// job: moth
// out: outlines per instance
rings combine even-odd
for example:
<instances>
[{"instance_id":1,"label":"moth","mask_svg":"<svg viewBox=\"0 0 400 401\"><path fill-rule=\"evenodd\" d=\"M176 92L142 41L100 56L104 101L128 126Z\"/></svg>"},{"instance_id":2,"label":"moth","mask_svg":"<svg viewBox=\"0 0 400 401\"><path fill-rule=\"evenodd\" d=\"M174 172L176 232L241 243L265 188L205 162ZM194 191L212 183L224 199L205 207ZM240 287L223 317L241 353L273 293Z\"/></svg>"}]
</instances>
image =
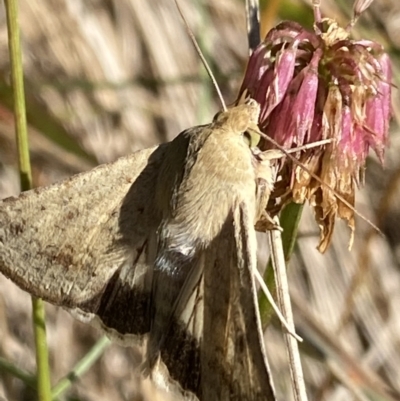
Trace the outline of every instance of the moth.
<instances>
[{"instance_id":1,"label":"moth","mask_svg":"<svg viewBox=\"0 0 400 401\"><path fill-rule=\"evenodd\" d=\"M169 143L138 152L46 188L39 188L0 202L0 271L24 290L51 303L67 308L82 319L89 321L128 344L146 347L146 370L159 385L189 400L212 401L242 400L273 401L275 396L264 348L253 273L256 268L256 223L265 219L265 208L273 183L268 157L255 150L259 104L249 99L244 103L217 114L212 123L187 129Z\"/></svg>"}]
</instances>

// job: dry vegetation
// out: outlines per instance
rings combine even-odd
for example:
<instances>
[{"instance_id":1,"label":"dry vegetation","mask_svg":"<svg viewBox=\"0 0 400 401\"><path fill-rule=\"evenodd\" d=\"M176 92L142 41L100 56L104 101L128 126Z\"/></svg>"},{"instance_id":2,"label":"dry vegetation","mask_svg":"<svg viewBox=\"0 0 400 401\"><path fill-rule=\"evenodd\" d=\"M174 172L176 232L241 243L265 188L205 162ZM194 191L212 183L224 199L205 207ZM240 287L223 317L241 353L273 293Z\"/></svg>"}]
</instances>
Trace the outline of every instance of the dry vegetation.
<instances>
[{"instance_id":1,"label":"dry vegetation","mask_svg":"<svg viewBox=\"0 0 400 401\"><path fill-rule=\"evenodd\" d=\"M20 10L35 185L45 185L102 162L111 161L120 156L171 138L185 128L209 121L219 107L172 0L20 0ZM369 163L366 188L359 193L357 207L361 213L379 222L386 237L375 234L364 222L359 221L353 251L347 251L348 231L339 224L330 250L322 256L316 250L318 231L308 211L304 214L296 253L289 265L294 310L299 332L304 336L303 360L310 400L344 401L353 400L400 400L400 204L399 141L397 125L392 124L391 143L384 171L373 156ZM194 1L181 0L183 10L207 57L228 102L234 101L247 55L247 44L243 3L237 0L214 0ZM73 400L155 400L151 384L137 380L139 357L133 349L110 345L95 366L71 388L64 399ZM35 368L29 297L1 275L0 280L0 355L26 371L33 372ZM100 336L95 330L74 320L65 311L48 306L48 335L54 384L78 361ZM0 198L19 193L12 120L5 16L2 8L0 41ZM396 83L400 66L400 45L398 32L400 8L397 0L376 0L370 12L363 17L356 34L382 41L393 55ZM291 399L290 380L280 327L273 325L266 332L265 339L280 401ZM0 396L10 401L35 399L25 384L0 369ZM324 13L345 23L348 19L348 1L322 0ZM281 14L287 15L292 6L304 11L304 3L280 1ZM271 24L273 1L269 0L263 23ZM393 95L395 115L399 115L399 96L396 88Z\"/></svg>"}]
</instances>

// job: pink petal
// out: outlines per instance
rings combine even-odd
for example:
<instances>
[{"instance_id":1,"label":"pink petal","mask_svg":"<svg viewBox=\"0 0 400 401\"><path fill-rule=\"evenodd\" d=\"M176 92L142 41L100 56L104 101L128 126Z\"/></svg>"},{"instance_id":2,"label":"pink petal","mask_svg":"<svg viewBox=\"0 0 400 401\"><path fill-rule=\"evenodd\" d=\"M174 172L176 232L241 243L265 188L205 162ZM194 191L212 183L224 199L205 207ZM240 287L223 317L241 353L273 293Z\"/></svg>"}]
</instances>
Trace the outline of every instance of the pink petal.
<instances>
[{"instance_id":1,"label":"pink petal","mask_svg":"<svg viewBox=\"0 0 400 401\"><path fill-rule=\"evenodd\" d=\"M323 139L322 134L322 120L323 116L321 112L319 111L315 111L313 122L310 134L309 142L311 143L319 141Z\"/></svg>"},{"instance_id":2,"label":"pink petal","mask_svg":"<svg viewBox=\"0 0 400 401\"><path fill-rule=\"evenodd\" d=\"M287 116L293 106L293 97L287 95L284 99L274 110L270 115L269 120L269 124L267 130L267 134L273 138L277 142L282 146L286 148L290 148L293 142L293 138L289 131L288 126L289 120Z\"/></svg>"},{"instance_id":3,"label":"pink petal","mask_svg":"<svg viewBox=\"0 0 400 401\"><path fill-rule=\"evenodd\" d=\"M245 72L245 76L239 93L242 93L246 88L252 95L258 86L260 80L264 74L271 66L271 62L269 57L267 57L268 50L265 44L262 42L251 55Z\"/></svg>"},{"instance_id":4,"label":"pink petal","mask_svg":"<svg viewBox=\"0 0 400 401\"><path fill-rule=\"evenodd\" d=\"M284 49L279 52L276 58L274 69L274 76L270 85L266 91L265 100L265 107L261 114L261 120L265 120L271 112L282 100L293 77L295 68L297 46L288 49Z\"/></svg>"},{"instance_id":5,"label":"pink petal","mask_svg":"<svg viewBox=\"0 0 400 401\"><path fill-rule=\"evenodd\" d=\"M261 123L265 120L264 115L265 109L268 105L266 98L266 93L269 89L273 83L274 78L275 74L274 70L271 68L264 72L264 73L257 85L254 93L253 98L259 103L261 107L261 111L259 120Z\"/></svg>"},{"instance_id":6,"label":"pink petal","mask_svg":"<svg viewBox=\"0 0 400 401\"><path fill-rule=\"evenodd\" d=\"M383 164L384 153L387 142L389 129L389 125L392 112L391 107L391 83L392 73L390 61L387 55L383 54L380 61L382 68L382 74L385 79L378 82L378 91L376 95L367 101L365 106L366 114L365 125L366 135L368 143L375 151L381 162Z\"/></svg>"},{"instance_id":7,"label":"pink petal","mask_svg":"<svg viewBox=\"0 0 400 401\"><path fill-rule=\"evenodd\" d=\"M305 74L291 112L291 124L289 129L290 131L294 130L296 138L295 142L299 146L303 145L306 139L308 141L314 117L314 113L317 93L318 89L318 64L321 58L322 52L319 48L318 50L314 52L311 62L305 69Z\"/></svg>"}]
</instances>

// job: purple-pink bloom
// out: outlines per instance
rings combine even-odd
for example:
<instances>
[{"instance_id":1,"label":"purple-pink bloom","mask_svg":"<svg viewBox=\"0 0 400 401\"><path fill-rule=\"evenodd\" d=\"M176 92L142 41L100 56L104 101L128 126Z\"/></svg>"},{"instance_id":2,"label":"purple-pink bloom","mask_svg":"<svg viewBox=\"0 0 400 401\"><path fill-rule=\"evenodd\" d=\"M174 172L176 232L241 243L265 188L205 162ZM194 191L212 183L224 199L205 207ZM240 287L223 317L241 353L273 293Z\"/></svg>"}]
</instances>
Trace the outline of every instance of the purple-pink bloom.
<instances>
[{"instance_id":1,"label":"purple-pink bloom","mask_svg":"<svg viewBox=\"0 0 400 401\"><path fill-rule=\"evenodd\" d=\"M354 213L353 208L355 187L361 185L365 161L371 147L383 163L391 115L391 85L392 73L389 57L378 43L368 40L351 40L348 32L331 19L322 19L316 23L315 32L311 32L292 22L283 22L272 29L250 58L241 89L239 98L245 93L259 102L261 106L259 125L261 130L285 148L294 148L323 139L331 139L331 144L298 152L298 159L319 179L311 178L289 160L282 166L280 188L285 184L295 202L304 202L307 198L315 207L317 220L321 228L320 250L324 251L328 245L333 231L335 216L345 219L353 230L354 224ZM360 0L355 3L355 18L372 2ZM333 195L332 189L341 197L348 200L348 204L341 202ZM275 147L270 142L262 141L263 150ZM319 181L329 184L330 188ZM274 210L280 209L274 204Z\"/></svg>"}]
</instances>

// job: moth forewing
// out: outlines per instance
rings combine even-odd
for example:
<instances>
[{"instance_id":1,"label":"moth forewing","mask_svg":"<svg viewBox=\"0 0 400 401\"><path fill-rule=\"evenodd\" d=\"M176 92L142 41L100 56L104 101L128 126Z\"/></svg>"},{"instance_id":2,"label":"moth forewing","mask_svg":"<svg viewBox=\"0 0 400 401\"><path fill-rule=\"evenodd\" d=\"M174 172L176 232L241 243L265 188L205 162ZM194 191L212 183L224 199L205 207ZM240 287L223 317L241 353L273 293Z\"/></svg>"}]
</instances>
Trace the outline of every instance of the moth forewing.
<instances>
[{"instance_id":1,"label":"moth forewing","mask_svg":"<svg viewBox=\"0 0 400 401\"><path fill-rule=\"evenodd\" d=\"M256 240L251 211L246 203L236 204L220 235L212 245L207 255L207 263L212 265L214 269L208 269L205 275L205 327L204 334L206 341L213 346L205 349L203 357L206 362L201 366L214 366L218 360L222 360L223 375L214 375L211 370L204 371L204 380L207 385L205 389L208 399L229 399L230 394L234 399L247 400L274 400L273 388L265 354L254 281L253 271L256 267ZM212 312L215 302L227 306L222 311L226 310L226 314Z\"/></svg>"},{"instance_id":2,"label":"moth forewing","mask_svg":"<svg viewBox=\"0 0 400 401\"><path fill-rule=\"evenodd\" d=\"M154 182L166 145L153 149L148 149L120 159L114 163L103 165L95 169L49 187L36 189L22 194L18 199L12 198L0 202L0 271L26 291L55 304L69 308L80 309L87 313L97 314L105 325L122 333L143 334L149 331L150 322L147 305L149 301L151 288L143 279L145 272L154 256L148 255L149 239L159 223L151 201L154 197Z\"/></svg>"}]
</instances>

